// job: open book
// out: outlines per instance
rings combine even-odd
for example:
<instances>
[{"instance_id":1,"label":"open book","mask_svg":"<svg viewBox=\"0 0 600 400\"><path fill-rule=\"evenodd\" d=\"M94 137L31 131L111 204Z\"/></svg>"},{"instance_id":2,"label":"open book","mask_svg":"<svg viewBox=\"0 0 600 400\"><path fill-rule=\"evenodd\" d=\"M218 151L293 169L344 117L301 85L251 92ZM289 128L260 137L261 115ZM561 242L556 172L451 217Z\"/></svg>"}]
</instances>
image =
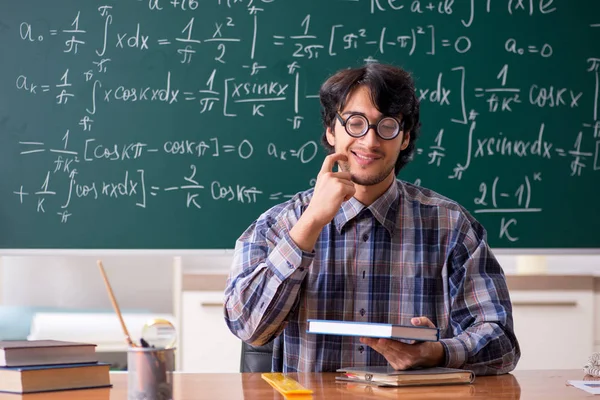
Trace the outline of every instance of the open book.
<instances>
[{"instance_id":1,"label":"open book","mask_svg":"<svg viewBox=\"0 0 600 400\"><path fill-rule=\"evenodd\" d=\"M308 319L307 333L338 335L345 335L365 337L370 337L400 339L424 341L439 341L439 328L432 328L428 327L378 323L361 322L326 320L320 320Z\"/></svg>"},{"instance_id":2,"label":"open book","mask_svg":"<svg viewBox=\"0 0 600 400\"><path fill-rule=\"evenodd\" d=\"M389 366L374 366L370 367L352 367L339 369L338 372L343 372L343 375L335 378L339 381L344 381L368 383L379 386L406 386L429 385L458 384L468 384L474 382L476 376L472 371L466 370L439 367L399 371Z\"/></svg>"}]
</instances>

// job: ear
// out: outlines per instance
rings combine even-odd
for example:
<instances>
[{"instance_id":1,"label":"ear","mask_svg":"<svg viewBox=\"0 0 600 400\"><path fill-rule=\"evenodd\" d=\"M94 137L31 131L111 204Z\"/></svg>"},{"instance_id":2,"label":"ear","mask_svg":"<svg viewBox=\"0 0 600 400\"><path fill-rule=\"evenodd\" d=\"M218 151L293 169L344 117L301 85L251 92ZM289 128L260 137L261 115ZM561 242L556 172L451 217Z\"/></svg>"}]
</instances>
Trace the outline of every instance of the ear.
<instances>
[{"instance_id":1,"label":"ear","mask_svg":"<svg viewBox=\"0 0 600 400\"><path fill-rule=\"evenodd\" d=\"M327 142L328 142L330 146L335 147L335 136L332 131L330 127L329 126L326 130L326 132Z\"/></svg>"},{"instance_id":2,"label":"ear","mask_svg":"<svg viewBox=\"0 0 600 400\"><path fill-rule=\"evenodd\" d=\"M406 132L403 138L403 141L401 147L401 151L406 149L408 147L410 140L410 131Z\"/></svg>"}]
</instances>

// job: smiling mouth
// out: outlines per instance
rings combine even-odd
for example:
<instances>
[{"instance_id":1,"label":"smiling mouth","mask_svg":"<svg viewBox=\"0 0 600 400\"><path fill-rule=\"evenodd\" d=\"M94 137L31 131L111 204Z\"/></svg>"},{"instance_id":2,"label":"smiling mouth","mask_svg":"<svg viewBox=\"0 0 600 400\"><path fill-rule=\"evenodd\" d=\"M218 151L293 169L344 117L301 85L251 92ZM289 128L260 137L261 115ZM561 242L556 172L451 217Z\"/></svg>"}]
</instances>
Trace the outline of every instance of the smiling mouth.
<instances>
[{"instance_id":1,"label":"smiling mouth","mask_svg":"<svg viewBox=\"0 0 600 400\"><path fill-rule=\"evenodd\" d=\"M353 151L350 152L360 161L369 162L375 161L381 158L379 155L367 156L359 154Z\"/></svg>"}]
</instances>

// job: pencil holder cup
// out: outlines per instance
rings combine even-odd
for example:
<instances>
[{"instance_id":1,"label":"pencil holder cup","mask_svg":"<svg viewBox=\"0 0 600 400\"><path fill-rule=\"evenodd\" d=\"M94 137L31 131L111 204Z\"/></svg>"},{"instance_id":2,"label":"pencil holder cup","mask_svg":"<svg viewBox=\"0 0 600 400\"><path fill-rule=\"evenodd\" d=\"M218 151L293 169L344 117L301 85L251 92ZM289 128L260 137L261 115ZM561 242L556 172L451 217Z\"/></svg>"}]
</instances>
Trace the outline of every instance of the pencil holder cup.
<instances>
[{"instance_id":1,"label":"pencil holder cup","mask_svg":"<svg viewBox=\"0 0 600 400\"><path fill-rule=\"evenodd\" d=\"M127 357L128 365L128 400L172 400L173 396L173 378L172 374L174 370L174 348L129 347Z\"/></svg>"}]
</instances>

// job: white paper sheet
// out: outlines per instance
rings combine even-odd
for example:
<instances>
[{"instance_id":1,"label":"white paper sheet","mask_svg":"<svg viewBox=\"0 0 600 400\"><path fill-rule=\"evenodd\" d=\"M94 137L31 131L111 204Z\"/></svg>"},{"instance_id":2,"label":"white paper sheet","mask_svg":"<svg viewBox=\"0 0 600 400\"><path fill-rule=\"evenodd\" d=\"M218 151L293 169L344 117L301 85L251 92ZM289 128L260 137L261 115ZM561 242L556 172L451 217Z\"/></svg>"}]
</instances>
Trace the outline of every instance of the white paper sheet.
<instances>
[{"instance_id":1,"label":"white paper sheet","mask_svg":"<svg viewBox=\"0 0 600 400\"><path fill-rule=\"evenodd\" d=\"M600 394L600 380L591 380L581 381L569 380L568 383L574 387L578 388L587 392L591 394Z\"/></svg>"}]
</instances>

